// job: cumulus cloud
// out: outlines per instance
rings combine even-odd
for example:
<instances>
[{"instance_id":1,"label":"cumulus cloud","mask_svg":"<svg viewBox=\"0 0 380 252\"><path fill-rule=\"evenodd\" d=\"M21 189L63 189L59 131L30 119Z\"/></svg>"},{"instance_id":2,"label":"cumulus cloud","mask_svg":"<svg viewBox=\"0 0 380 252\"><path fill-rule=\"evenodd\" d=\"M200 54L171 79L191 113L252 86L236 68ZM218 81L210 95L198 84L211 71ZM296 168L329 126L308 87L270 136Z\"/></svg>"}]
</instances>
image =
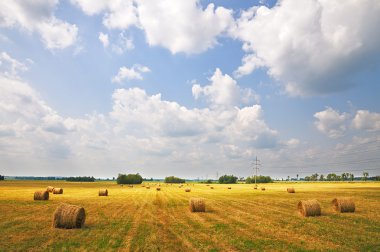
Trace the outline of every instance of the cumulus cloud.
<instances>
[{"instance_id":1,"label":"cumulus cloud","mask_svg":"<svg viewBox=\"0 0 380 252\"><path fill-rule=\"evenodd\" d=\"M98 37L104 48L107 48L109 45L109 39L108 34L107 34L100 32L99 35L99 37Z\"/></svg>"},{"instance_id":2,"label":"cumulus cloud","mask_svg":"<svg viewBox=\"0 0 380 252\"><path fill-rule=\"evenodd\" d=\"M125 51L134 49L134 46L133 39L128 37L123 33L125 32L121 32L116 42L112 44L112 51L118 54L123 54Z\"/></svg>"},{"instance_id":3,"label":"cumulus cloud","mask_svg":"<svg viewBox=\"0 0 380 252\"><path fill-rule=\"evenodd\" d=\"M247 53L243 60L243 64L235 72L236 76L241 76L249 74L257 68L264 67L268 69L268 74L283 84L286 91L292 95L306 95L325 94L346 89L353 85L351 80L354 75L369 68L378 63L380 51L380 37L377 26L380 22L380 4L377 0L350 1L343 4L339 1L307 0L298 2L289 0L284 0L277 3L271 10L265 6L253 7L242 12L241 16L236 21L236 25L229 33L235 38L243 41L243 50Z\"/></svg>"},{"instance_id":4,"label":"cumulus cloud","mask_svg":"<svg viewBox=\"0 0 380 252\"><path fill-rule=\"evenodd\" d=\"M124 66L120 68L117 75L112 78L112 82L119 83L123 82L125 79L130 80L142 80L143 78L142 74L145 73L152 71L148 68L148 67L137 64L135 64L130 68L128 68Z\"/></svg>"},{"instance_id":5,"label":"cumulus cloud","mask_svg":"<svg viewBox=\"0 0 380 252\"><path fill-rule=\"evenodd\" d=\"M17 76L19 72L22 72L28 70L28 68L26 64L19 61L11 57L8 53L4 52L1 52L0 57L0 70L3 75L10 76ZM31 62L31 60L28 61Z\"/></svg>"},{"instance_id":6,"label":"cumulus cloud","mask_svg":"<svg viewBox=\"0 0 380 252\"><path fill-rule=\"evenodd\" d=\"M358 110L352 122L352 124L355 129L371 131L379 131L380 129L380 113L371 112L367 110Z\"/></svg>"},{"instance_id":7,"label":"cumulus cloud","mask_svg":"<svg viewBox=\"0 0 380 252\"><path fill-rule=\"evenodd\" d=\"M318 112L314 114L314 116L317 120L315 123L316 128L321 132L327 135L328 137L333 138L338 138L343 136L347 128L346 125L349 118L349 114L345 113L340 114L339 111L337 111L329 107L322 111Z\"/></svg>"},{"instance_id":8,"label":"cumulus cloud","mask_svg":"<svg viewBox=\"0 0 380 252\"><path fill-rule=\"evenodd\" d=\"M0 26L9 28L16 27L29 32L35 32L39 34L46 48L51 49L62 49L73 45L77 39L78 30L77 26L59 19L54 16L54 11L58 2L57 0L22 1L20 0L14 1L2 1L0 4Z\"/></svg>"},{"instance_id":9,"label":"cumulus cloud","mask_svg":"<svg viewBox=\"0 0 380 252\"><path fill-rule=\"evenodd\" d=\"M238 86L236 81L227 74L223 75L220 69L217 68L213 75L210 79L211 83L203 87L198 84L194 84L192 87L192 93L196 100L203 97L214 107L229 107L238 106L242 104L251 104L259 99L252 89L243 89Z\"/></svg>"},{"instance_id":10,"label":"cumulus cloud","mask_svg":"<svg viewBox=\"0 0 380 252\"><path fill-rule=\"evenodd\" d=\"M109 29L115 29L126 30L133 26L140 28L145 32L147 43L152 46L161 46L170 50L173 54L183 52L188 54L195 53L199 53L213 47L217 44L217 37L223 34L233 22L232 10L210 4L203 9L199 0L177 1L166 0L162 1L133 0L115 1L100 1L78 0L72 0L71 2L80 8L88 15L103 14L103 24Z\"/></svg>"}]
</instances>

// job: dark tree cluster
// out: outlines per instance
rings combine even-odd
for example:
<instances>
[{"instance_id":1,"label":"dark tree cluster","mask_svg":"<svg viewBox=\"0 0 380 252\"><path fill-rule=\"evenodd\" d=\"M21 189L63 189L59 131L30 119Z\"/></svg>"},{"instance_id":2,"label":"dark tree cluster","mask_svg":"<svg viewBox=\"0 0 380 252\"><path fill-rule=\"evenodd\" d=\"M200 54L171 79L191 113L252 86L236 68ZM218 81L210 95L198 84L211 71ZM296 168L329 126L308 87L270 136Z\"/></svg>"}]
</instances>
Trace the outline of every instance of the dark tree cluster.
<instances>
[{"instance_id":1,"label":"dark tree cluster","mask_svg":"<svg viewBox=\"0 0 380 252\"><path fill-rule=\"evenodd\" d=\"M0 180L4 180L6 178L2 175L0 175Z\"/></svg>"},{"instance_id":2,"label":"dark tree cluster","mask_svg":"<svg viewBox=\"0 0 380 252\"><path fill-rule=\"evenodd\" d=\"M269 183L273 182L272 178L269 176L264 176L260 175L256 177L256 182L259 183ZM251 184L255 183L255 176L251 176L253 177L247 177L245 181L246 181L247 184Z\"/></svg>"},{"instance_id":3,"label":"dark tree cluster","mask_svg":"<svg viewBox=\"0 0 380 252\"><path fill-rule=\"evenodd\" d=\"M185 183L185 179L183 179L173 176L168 176L170 177L165 177L165 178L164 182L167 183Z\"/></svg>"},{"instance_id":4,"label":"dark tree cluster","mask_svg":"<svg viewBox=\"0 0 380 252\"><path fill-rule=\"evenodd\" d=\"M66 178L66 181L75 182L94 182L95 180L95 178L93 177L85 176L83 177L70 177Z\"/></svg>"},{"instance_id":5,"label":"dark tree cluster","mask_svg":"<svg viewBox=\"0 0 380 252\"><path fill-rule=\"evenodd\" d=\"M143 181L143 179L140 174L136 173L138 174L127 174L129 175L123 174L119 174L117 178L117 184L141 184Z\"/></svg>"},{"instance_id":6,"label":"dark tree cluster","mask_svg":"<svg viewBox=\"0 0 380 252\"><path fill-rule=\"evenodd\" d=\"M222 184L235 184L237 181L238 177L231 175L224 175L219 178L219 183Z\"/></svg>"}]
</instances>

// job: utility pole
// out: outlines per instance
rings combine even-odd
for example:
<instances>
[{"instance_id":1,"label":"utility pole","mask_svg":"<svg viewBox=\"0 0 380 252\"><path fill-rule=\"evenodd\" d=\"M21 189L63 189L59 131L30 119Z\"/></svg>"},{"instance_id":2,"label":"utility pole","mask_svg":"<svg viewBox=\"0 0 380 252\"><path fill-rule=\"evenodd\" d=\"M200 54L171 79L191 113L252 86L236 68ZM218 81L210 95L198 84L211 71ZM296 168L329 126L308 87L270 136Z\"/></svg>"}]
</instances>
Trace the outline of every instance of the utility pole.
<instances>
[{"instance_id":1,"label":"utility pole","mask_svg":"<svg viewBox=\"0 0 380 252\"><path fill-rule=\"evenodd\" d=\"M259 169L260 164L261 166L260 162L261 161L257 159L257 155L253 164L254 165L255 173L256 174L255 177L255 186L257 186L257 172Z\"/></svg>"}]
</instances>

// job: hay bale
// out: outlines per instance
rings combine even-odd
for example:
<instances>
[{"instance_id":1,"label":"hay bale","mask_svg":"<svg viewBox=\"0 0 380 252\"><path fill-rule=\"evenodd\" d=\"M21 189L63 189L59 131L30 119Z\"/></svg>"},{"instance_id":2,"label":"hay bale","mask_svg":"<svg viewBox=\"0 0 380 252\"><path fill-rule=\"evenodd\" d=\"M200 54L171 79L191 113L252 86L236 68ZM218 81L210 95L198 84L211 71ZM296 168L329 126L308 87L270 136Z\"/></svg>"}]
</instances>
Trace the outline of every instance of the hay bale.
<instances>
[{"instance_id":1,"label":"hay bale","mask_svg":"<svg viewBox=\"0 0 380 252\"><path fill-rule=\"evenodd\" d=\"M146 189L150 189L150 186L146 186Z\"/></svg>"},{"instance_id":2,"label":"hay bale","mask_svg":"<svg viewBox=\"0 0 380 252\"><path fill-rule=\"evenodd\" d=\"M313 199L314 200L304 200L299 202L298 205L298 209L301 214L302 215L306 217L311 216L320 216L321 214L321 208L320 204L317 200Z\"/></svg>"},{"instance_id":3,"label":"hay bale","mask_svg":"<svg viewBox=\"0 0 380 252\"><path fill-rule=\"evenodd\" d=\"M210 189L214 189L214 187L210 187Z\"/></svg>"},{"instance_id":4,"label":"hay bale","mask_svg":"<svg viewBox=\"0 0 380 252\"><path fill-rule=\"evenodd\" d=\"M231 187L226 188L229 189L231 189Z\"/></svg>"},{"instance_id":5,"label":"hay bale","mask_svg":"<svg viewBox=\"0 0 380 252\"><path fill-rule=\"evenodd\" d=\"M56 210L54 213L53 223L53 227L58 228L64 228L69 229L76 228L80 228L84 225L85 219L85 211L83 207L73 205L65 204L61 204Z\"/></svg>"},{"instance_id":6,"label":"hay bale","mask_svg":"<svg viewBox=\"0 0 380 252\"><path fill-rule=\"evenodd\" d=\"M263 191L267 190L263 187L260 189Z\"/></svg>"},{"instance_id":7,"label":"hay bale","mask_svg":"<svg viewBox=\"0 0 380 252\"><path fill-rule=\"evenodd\" d=\"M189 203L189 207L191 212L205 212L205 203L204 199L198 198L190 198Z\"/></svg>"},{"instance_id":8,"label":"hay bale","mask_svg":"<svg viewBox=\"0 0 380 252\"><path fill-rule=\"evenodd\" d=\"M355 212L355 204L352 198L344 197L340 197L342 198L337 198L333 199L332 204L335 210L335 211L343 213L348 212Z\"/></svg>"},{"instance_id":9,"label":"hay bale","mask_svg":"<svg viewBox=\"0 0 380 252\"><path fill-rule=\"evenodd\" d=\"M47 190L47 191L52 193L54 189L54 187L50 186L48 186L46 190Z\"/></svg>"},{"instance_id":10,"label":"hay bale","mask_svg":"<svg viewBox=\"0 0 380 252\"><path fill-rule=\"evenodd\" d=\"M49 198L49 192L47 191L36 191L34 194L34 200L48 200Z\"/></svg>"},{"instance_id":11,"label":"hay bale","mask_svg":"<svg viewBox=\"0 0 380 252\"><path fill-rule=\"evenodd\" d=\"M156 187L156 190L159 191L162 189L160 187Z\"/></svg>"},{"instance_id":12,"label":"hay bale","mask_svg":"<svg viewBox=\"0 0 380 252\"><path fill-rule=\"evenodd\" d=\"M259 188L256 186L253 188L256 190Z\"/></svg>"},{"instance_id":13,"label":"hay bale","mask_svg":"<svg viewBox=\"0 0 380 252\"><path fill-rule=\"evenodd\" d=\"M185 191L186 192L190 192L192 190L190 188L186 188Z\"/></svg>"},{"instance_id":14,"label":"hay bale","mask_svg":"<svg viewBox=\"0 0 380 252\"><path fill-rule=\"evenodd\" d=\"M108 196L108 190L106 189L100 189L99 192L99 194L97 195L102 196Z\"/></svg>"},{"instance_id":15,"label":"hay bale","mask_svg":"<svg viewBox=\"0 0 380 252\"><path fill-rule=\"evenodd\" d=\"M206 186L211 186L207 184Z\"/></svg>"},{"instance_id":16,"label":"hay bale","mask_svg":"<svg viewBox=\"0 0 380 252\"><path fill-rule=\"evenodd\" d=\"M54 188L53 190L53 194L63 194L63 189L61 188Z\"/></svg>"},{"instance_id":17,"label":"hay bale","mask_svg":"<svg viewBox=\"0 0 380 252\"><path fill-rule=\"evenodd\" d=\"M295 193L295 189L293 188L287 188L287 192L290 193Z\"/></svg>"},{"instance_id":18,"label":"hay bale","mask_svg":"<svg viewBox=\"0 0 380 252\"><path fill-rule=\"evenodd\" d=\"M142 185L142 187L145 187L145 185Z\"/></svg>"}]
</instances>

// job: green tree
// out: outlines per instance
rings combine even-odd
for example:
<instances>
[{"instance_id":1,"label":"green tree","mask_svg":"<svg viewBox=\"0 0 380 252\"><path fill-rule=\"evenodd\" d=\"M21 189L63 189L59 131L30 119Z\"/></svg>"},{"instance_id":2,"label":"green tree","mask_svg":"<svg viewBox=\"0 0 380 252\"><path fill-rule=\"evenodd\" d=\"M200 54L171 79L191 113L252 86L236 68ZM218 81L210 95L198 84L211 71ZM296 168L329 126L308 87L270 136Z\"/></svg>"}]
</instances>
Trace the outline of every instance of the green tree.
<instances>
[{"instance_id":1,"label":"green tree","mask_svg":"<svg viewBox=\"0 0 380 252\"><path fill-rule=\"evenodd\" d=\"M143 180L140 174L136 173L138 174L127 174L129 175L123 174L119 174L117 178L117 184L141 184Z\"/></svg>"},{"instance_id":2,"label":"green tree","mask_svg":"<svg viewBox=\"0 0 380 252\"><path fill-rule=\"evenodd\" d=\"M367 172L363 172L363 176L365 181L366 181L368 176L369 176L369 173Z\"/></svg>"},{"instance_id":3,"label":"green tree","mask_svg":"<svg viewBox=\"0 0 380 252\"><path fill-rule=\"evenodd\" d=\"M320 181L324 181L324 175L322 173L320 176L320 180L319 178Z\"/></svg>"},{"instance_id":4,"label":"green tree","mask_svg":"<svg viewBox=\"0 0 380 252\"><path fill-rule=\"evenodd\" d=\"M165 178L164 182L167 183L185 183L185 179L183 179L173 176L168 176L170 177L165 177Z\"/></svg>"},{"instance_id":5,"label":"green tree","mask_svg":"<svg viewBox=\"0 0 380 252\"><path fill-rule=\"evenodd\" d=\"M4 180L6 178L2 175L0 175L0 180Z\"/></svg>"},{"instance_id":6,"label":"green tree","mask_svg":"<svg viewBox=\"0 0 380 252\"><path fill-rule=\"evenodd\" d=\"M238 178L236 176L230 175L224 175L219 178L219 183L222 184L234 184L236 183Z\"/></svg>"},{"instance_id":7,"label":"green tree","mask_svg":"<svg viewBox=\"0 0 380 252\"><path fill-rule=\"evenodd\" d=\"M354 179L354 174L351 173L350 176L351 181L355 180Z\"/></svg>"},{"instance_id":8,"label":"green tree","mask_svg":"<svg viewBox=\"0 0 380 252\"><path fill-rule=\"evenodd\" d=\"M269 176L263 176L261 175L256 177L256 182L259 183L268 183L273 182L272 178ZM246 182L247 184L251 184L255 183L255 176L251 176L253 177L248 177L246 178Z\"/></svg>"},{"instance_id":9,"label":"green tree","mask_svg":"<svg viewBox=\"0 0 380 252\"><path fill-rule=\"evenodd\" d=\"M297 179L298 181L299 175L299 174L296 174Z\"/></svg>"}]
</instances>

